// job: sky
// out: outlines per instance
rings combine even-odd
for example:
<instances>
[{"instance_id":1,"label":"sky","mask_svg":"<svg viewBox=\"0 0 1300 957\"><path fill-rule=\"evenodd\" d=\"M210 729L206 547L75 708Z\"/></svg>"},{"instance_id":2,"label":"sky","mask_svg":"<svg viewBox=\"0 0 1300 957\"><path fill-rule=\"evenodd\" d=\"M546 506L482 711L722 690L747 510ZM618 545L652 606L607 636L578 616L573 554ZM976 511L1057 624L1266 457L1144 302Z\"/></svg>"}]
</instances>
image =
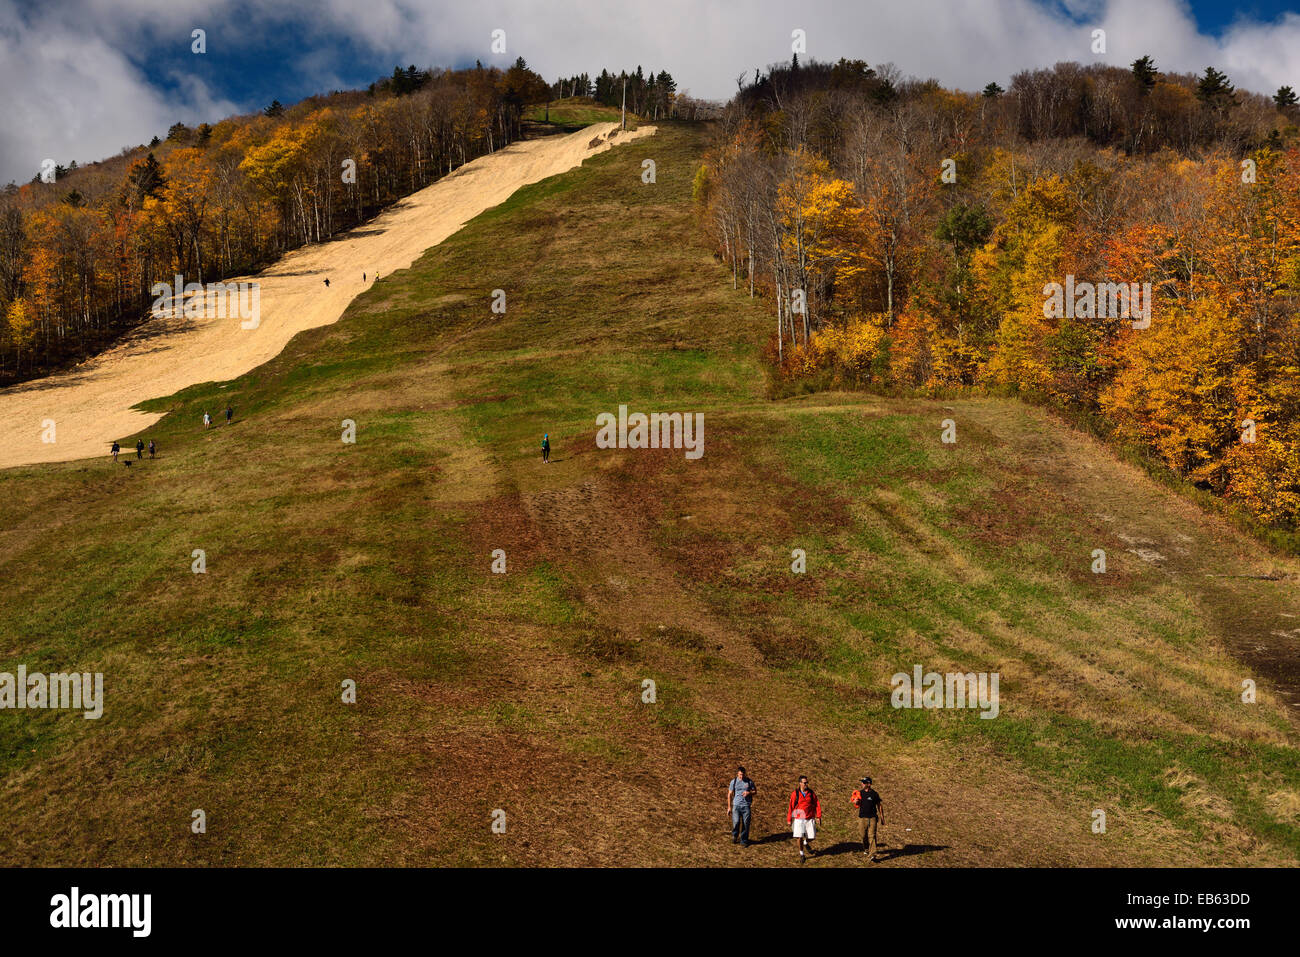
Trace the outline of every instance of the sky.
<instances>
[{"instance_id":1,"label":"sky","mask_svg":"<svg viewBox=\"0 0 1300 957\"><path fill-rule=\"evenodd\" d=\"M791 56L792 30L804 30L807 57L833 61L842 56L896 65L904 75L936 79L947 86L976 91L992 80L1006 87L1013 72L1068 60L1126 65L1149 53L1161 70L1201 73L1208 64L1225 71L1237 86L1270 94L1283 84L1300 89L1300 0L1245 0L1235 3L1176 0L555 0L53 0L0 0L0 183L31 179L45 158L85 164L146 142L178 121L193 125L336 89L363 88L398 64L421 66L509 65L519 55L547 79L605 68L668 69L682 89L700 98L725 100L735 92L737 77ZM1092 30L1106 30L1106 53L1092 52ZM505 30L505 54L491 52L493 30ZM205 30L206 53L193 53L193 30Z\"/></svg>"}]
</instances>

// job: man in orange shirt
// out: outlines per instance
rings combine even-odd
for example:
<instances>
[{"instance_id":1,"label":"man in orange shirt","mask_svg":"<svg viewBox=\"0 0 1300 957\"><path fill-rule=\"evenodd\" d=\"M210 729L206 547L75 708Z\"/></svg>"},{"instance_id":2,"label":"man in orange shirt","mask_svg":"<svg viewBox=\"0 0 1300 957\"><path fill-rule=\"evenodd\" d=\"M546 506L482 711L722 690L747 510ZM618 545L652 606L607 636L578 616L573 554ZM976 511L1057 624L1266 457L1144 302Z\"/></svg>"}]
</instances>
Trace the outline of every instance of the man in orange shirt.
<instances>
[{"instance_id":1,"label":"man in orange shirt","mask_svg":"<svg viewBox=\"0 0 1300 957\"><path fill-rule=\"evenodd\" d=\"M792 825L792 829L799 851L799 859L801 864L805 862L805 847L811 855L815 853L810 846L816 835L816 826L820 824L822 814L819 800L809 786L807 776L800 776L798 788L791 793L786 820Z\"/></svg>"}]
</instances>

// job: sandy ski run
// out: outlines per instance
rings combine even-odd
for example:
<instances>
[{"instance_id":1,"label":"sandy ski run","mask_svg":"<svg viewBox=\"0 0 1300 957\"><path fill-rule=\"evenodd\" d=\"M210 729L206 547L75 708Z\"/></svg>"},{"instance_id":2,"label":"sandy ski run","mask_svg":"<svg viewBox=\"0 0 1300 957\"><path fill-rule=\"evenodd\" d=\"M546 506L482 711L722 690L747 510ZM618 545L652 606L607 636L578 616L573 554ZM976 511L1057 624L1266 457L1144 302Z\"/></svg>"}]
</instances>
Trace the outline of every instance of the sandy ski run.
<instances>
[{"instance_id":1,"label":"sandy ski run","mask_svg":"<svg viewBox=\"0 0 1300 957\"><path fill-rule=\"evenodd\" d=\"M570 134L523 141L468 163L452 174L403 199L375 219L329 241L295 250L257 276L228 278L225 282L257 281L260 285L260 321L256 328L243 328L237 313L227 318L157 318L149 321L107 351L63 373L0 390L0 468L72 460L105 454L111 441L131 435L156 422L163 414L134 411L133 405L203 382L231 380L276 356L297 332L337 322L353 298L374 280L410 266L426 249L443 241L472 218L507 199L516 189L574 168L590 155L655 132L654 126L616 132L618 124L607 121ZM46 420L55 421L55 442L42 441Z\"/></svg>"}]
</instances>

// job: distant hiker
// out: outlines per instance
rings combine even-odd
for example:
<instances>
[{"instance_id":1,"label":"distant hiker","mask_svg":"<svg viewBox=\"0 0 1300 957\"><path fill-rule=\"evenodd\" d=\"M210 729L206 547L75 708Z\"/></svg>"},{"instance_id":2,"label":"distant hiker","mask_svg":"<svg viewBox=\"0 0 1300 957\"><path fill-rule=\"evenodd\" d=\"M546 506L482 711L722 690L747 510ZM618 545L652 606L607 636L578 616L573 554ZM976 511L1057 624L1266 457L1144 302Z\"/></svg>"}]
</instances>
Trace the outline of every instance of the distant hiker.
<instances>
[{"instance_id":1,"label":"distant hiker","mask_svg":"<svg viewBox=\"0 0 1300 957\"><path fill-rule=\"evenodd\" d=\"M210 428L211 424L211 416L206 410L203 415L203 422L206 428Z\"/></svg>"},{"instance_id":2,"label":"distant hiker","mask_svg":"<svg viewBox=\"0 0 1300 957\"><path fill-rule=\"evenodd\" d=\"M233 415L233 411L230 405L228 404L225 413L227 424L230 424Z\"/></svg>"},{"instance_id":3,"label":"distant hiker","mask_svg":"<svg viewBox=\"0 0 1300 957\"><path fill-rule=\"evenodd\" d=\"M541 447L542 452L543 463L549 463L549 455L550 451L549 434L544 434Z\"/></svg>"},{"instance_id":4,"label":"distant hiker","mask_svg":"<svg viewBox=\"0 0 1300 957\"><path fill-rule=\"evenodd\" d=\"M152 459L155 457L156 449L155 441L151 439L148 444L149 457Z\"/></svg>"},{"instance_id":5,"label":"distant hiker","mask_svg":"<svg viewBox=\"0 0 1300 957\"><path fill-rule=\"evenodd\" d=\"M144 450L144 443L142 439L138 439L137 444L136 442L137 459L142 459Z\"/></svg>"},{"instance_id":6,"label":"distant hiker","mask_svg":"<svg viewBox=\"0 0 1300 957\"><path fill-rule=\"evenodd\" d=\"M883 824L883 799L872 787L872 778L865 777L860 780L862 787L853 791L850 802L858 809L858 815L862 828L863 854L870 854L870 859L873 863L878 861L877 854L877 830L879 824Z\"/></svg>"},{"instance_id":7,"label":"distant hiker","mask_svg":"<svg viewBox=\"0 0 1300 957\"><path fill-rule=\"evenodd\" d=\"M787 822L792 824L792 830L798 846L800 864L805 862L805 846L810 854L814 854L811 844L816 835L816 825L820 824L822 812L818 798L810 788L807 776L800 776L797 788L790 794L787 816Z\"/></svg>"},{"instance_id":8,"label":"distant hiker","mask_svg":"<svg viewBox=\"0 0 1300 957\"><path fill-rule=\"evenodd\" d=\"M363 272L363 284L366 280L366 274L367 273Z\"/></svg>"},{"instance_id":9,"label":"distant hiker","mask_svg":"<svg viewBox=\"0 0 1300 957\"><path fill-rule=\"evenodd\" d=\"M753 798L757 791L757 787L752 780L748 778L744 766L739 766L735 777L728 784L728 811L732 821L733 844L739 844L744 847L749 846L749 836Z\"/></svg>"},{"instance_id":10,"label":"distant hiker","mask_svg":"<svg viewBox=\"0 0 1300 957\"><path fill-rule=\"evenodd\" d=\"M330 284L328 277L323 280L324 281L324 285L328 288Z\"/></svg>"},{"instance_id":11,"label":"distant hiker","mask_svg":"<svg viewBox=\"0 0 1300 957\"><path fill-rule=\"evenodd\" d=\"M112 444L110 453L114 462L117 462L120 449L119 443L115 440Z\"/></svg>"}]
</instances>

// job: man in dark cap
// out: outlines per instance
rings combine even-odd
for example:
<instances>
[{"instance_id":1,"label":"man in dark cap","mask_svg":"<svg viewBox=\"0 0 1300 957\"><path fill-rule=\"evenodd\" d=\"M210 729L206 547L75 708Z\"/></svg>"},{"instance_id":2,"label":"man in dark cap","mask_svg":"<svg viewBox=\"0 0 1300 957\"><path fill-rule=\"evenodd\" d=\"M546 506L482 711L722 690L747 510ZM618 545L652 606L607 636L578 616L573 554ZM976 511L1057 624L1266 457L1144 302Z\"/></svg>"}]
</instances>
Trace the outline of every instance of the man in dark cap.
<instances>
[{"instance_id":1,"label":"man in dark cap","mask_svg":"<svg viewBox=\"0 0 1300 957\"><path fill-rule=\"evenodd\" d=\"M873 863L877 862L877 833L878 825L883 823L883 802L881 796L873 789L871 777L867 776L860 780L861 787L853 792L851 800L858 810L858 814L862 828L863 853L870 855L870 859Z\"/></svg>"}]
</instances>

